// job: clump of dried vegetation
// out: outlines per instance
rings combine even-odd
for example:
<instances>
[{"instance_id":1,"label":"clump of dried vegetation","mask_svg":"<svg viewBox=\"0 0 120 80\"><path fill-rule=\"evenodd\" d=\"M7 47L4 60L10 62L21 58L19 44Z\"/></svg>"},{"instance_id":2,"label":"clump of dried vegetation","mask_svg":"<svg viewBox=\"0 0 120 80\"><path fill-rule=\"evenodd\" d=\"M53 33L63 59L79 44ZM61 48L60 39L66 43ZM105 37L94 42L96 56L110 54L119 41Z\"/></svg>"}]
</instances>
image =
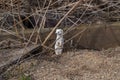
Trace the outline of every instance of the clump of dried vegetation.
<instances>
[{"instance_id":1,"label":"clump of dried vegetation","mask_svg":"<svg viewBox=\"0 0 120 80\"><path fill-rule=\"evenodd\" d=\"M75 27L80 25L81 24L85 24L89 25L74 35L71 35L69 39L67 40L66 40L65 44L70 41L77 36L82 36L84 32L88 29L91 24L106 24L112 22L118 22L120 19L120 1L118 0L0 0L0 34L2 34L3 39L0 39L0 50L5 48L10 49L11 47L20 46L19 48L24 48L19 56L7 63L3 65L0 65L0 74L2 75L6 74L7 70L9 71L8 69L15 64L19 64L27 60L25 59L40 55L44 55L42 54L48 52L50 53L54 51L53 46L55 42L50 42L49 40L53 35L54 31L58 28L61 28L65 30L64 36L65 35L76 29L75 28ZM4 36L9 34L10 35L8 38L14 37L14 40L4 38ZM30 45L35 45L31 48L27 49ZM74 75L68 73L69 77L73 76ZM32 28L32 30L28 30L28 28ZM40 51L42 51L38 54L35 54L39 52ZM86 66L85 69L89 70ZM47 32L47 34L43 33ZM16 54L11 54L14 55Z\"/></svg>"}]
</instances>

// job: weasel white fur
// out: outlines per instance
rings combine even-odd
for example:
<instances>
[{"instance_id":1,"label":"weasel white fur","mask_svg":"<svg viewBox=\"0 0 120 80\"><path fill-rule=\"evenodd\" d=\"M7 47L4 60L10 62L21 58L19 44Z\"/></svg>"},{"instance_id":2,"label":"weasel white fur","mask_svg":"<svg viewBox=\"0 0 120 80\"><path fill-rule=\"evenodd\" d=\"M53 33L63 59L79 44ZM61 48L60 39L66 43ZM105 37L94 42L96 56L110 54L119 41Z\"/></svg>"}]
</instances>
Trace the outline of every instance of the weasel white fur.
<instances>
[{"instance_id":1,"label":"weasel white fur","mask_svg":"<svg viewBox=\"0 0 120 80\"><path fill-rule=\"evenodd\" d=\"M56 29L56 32L55 32L57 36L56 37L55 50L55 54L58 55L62 54L64 42L63 34L63 30L61 29Z\"/></svg>"}]
</instances>

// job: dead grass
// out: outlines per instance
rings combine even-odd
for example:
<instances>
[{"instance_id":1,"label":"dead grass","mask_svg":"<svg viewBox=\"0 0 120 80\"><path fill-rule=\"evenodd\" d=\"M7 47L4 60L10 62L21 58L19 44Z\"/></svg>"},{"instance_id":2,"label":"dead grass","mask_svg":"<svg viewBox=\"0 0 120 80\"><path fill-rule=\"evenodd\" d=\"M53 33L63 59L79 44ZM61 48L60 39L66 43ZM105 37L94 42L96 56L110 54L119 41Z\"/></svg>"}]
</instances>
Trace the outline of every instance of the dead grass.
<instances>
[{"instance_id":1,"label":"dead grass","mask_svg":"<svg viewBox=\"0 0 120 80\"><path fill-rule=\"evenodd\" d=\"M21 64L20 66L22 66L22 70L20 70L24 73L21 74L26 74L32 77L33 79L31 80L120 80L120 61L120 56L119 52L120 52L119 48L110 49L102 51L83 50L81 50L73 52L67 52L65 53L60 56L53 56L55 57L47 56L40 56L37 58L27 61L26 62ZM20 76L20 74L17 75L12 77L15 77L10 80L18 80L18 79ZM19 72L18 70L16 70L17 68L16 69L12 71L18 71ZM111 55L114 54L113 56L108 56Z\"/></svg>"}]
</instances>

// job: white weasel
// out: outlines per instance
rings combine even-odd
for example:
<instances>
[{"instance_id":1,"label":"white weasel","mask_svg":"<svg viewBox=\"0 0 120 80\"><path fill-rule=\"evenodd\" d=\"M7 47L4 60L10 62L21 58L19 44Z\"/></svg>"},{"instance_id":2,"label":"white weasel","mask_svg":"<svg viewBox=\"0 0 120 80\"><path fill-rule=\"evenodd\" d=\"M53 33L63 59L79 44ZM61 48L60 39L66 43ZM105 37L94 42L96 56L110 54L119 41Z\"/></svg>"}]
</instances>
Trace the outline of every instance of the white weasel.
<instances>
[{"instance_id":1,"label":"white weasel","mask_svg":"<svg viewBox=\"0 0 120 80\"><path fill-rule=\"evenodd\" d=\"M64 42L63 34L63 30L61 29L56 29L56 34L57 34L55 46L55 54L58 55L62 54Z\"/></svg>"}]
</instances>

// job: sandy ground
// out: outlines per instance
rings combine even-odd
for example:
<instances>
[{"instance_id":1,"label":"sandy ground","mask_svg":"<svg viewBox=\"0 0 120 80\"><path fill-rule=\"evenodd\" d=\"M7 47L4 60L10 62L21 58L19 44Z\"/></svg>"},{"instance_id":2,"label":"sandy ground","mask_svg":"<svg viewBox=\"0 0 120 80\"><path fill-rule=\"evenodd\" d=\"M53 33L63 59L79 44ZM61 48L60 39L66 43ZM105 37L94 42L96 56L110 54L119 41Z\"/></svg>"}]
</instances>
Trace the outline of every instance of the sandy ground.
<instances>
[{"instance_id":1,"label":"sandy ground","mask_svg":"<svg viewBox=\"0 0 120 80\"><path fill-rule=\"evenodd\" d=\"M30 77L31 79L32 80L120 80L120 47L116 48L111 48L107 50L100 51L86 50L81 50L68 52L64 53L60 56L50 56L46 55L42 56L39 56L33 59L28 60L23 63L20 65L16 67L11 71L6 74L10 76L11 76L9 80L20 80L22 74L23 76L23 74Z\"/></svg>"}]
</instances>

